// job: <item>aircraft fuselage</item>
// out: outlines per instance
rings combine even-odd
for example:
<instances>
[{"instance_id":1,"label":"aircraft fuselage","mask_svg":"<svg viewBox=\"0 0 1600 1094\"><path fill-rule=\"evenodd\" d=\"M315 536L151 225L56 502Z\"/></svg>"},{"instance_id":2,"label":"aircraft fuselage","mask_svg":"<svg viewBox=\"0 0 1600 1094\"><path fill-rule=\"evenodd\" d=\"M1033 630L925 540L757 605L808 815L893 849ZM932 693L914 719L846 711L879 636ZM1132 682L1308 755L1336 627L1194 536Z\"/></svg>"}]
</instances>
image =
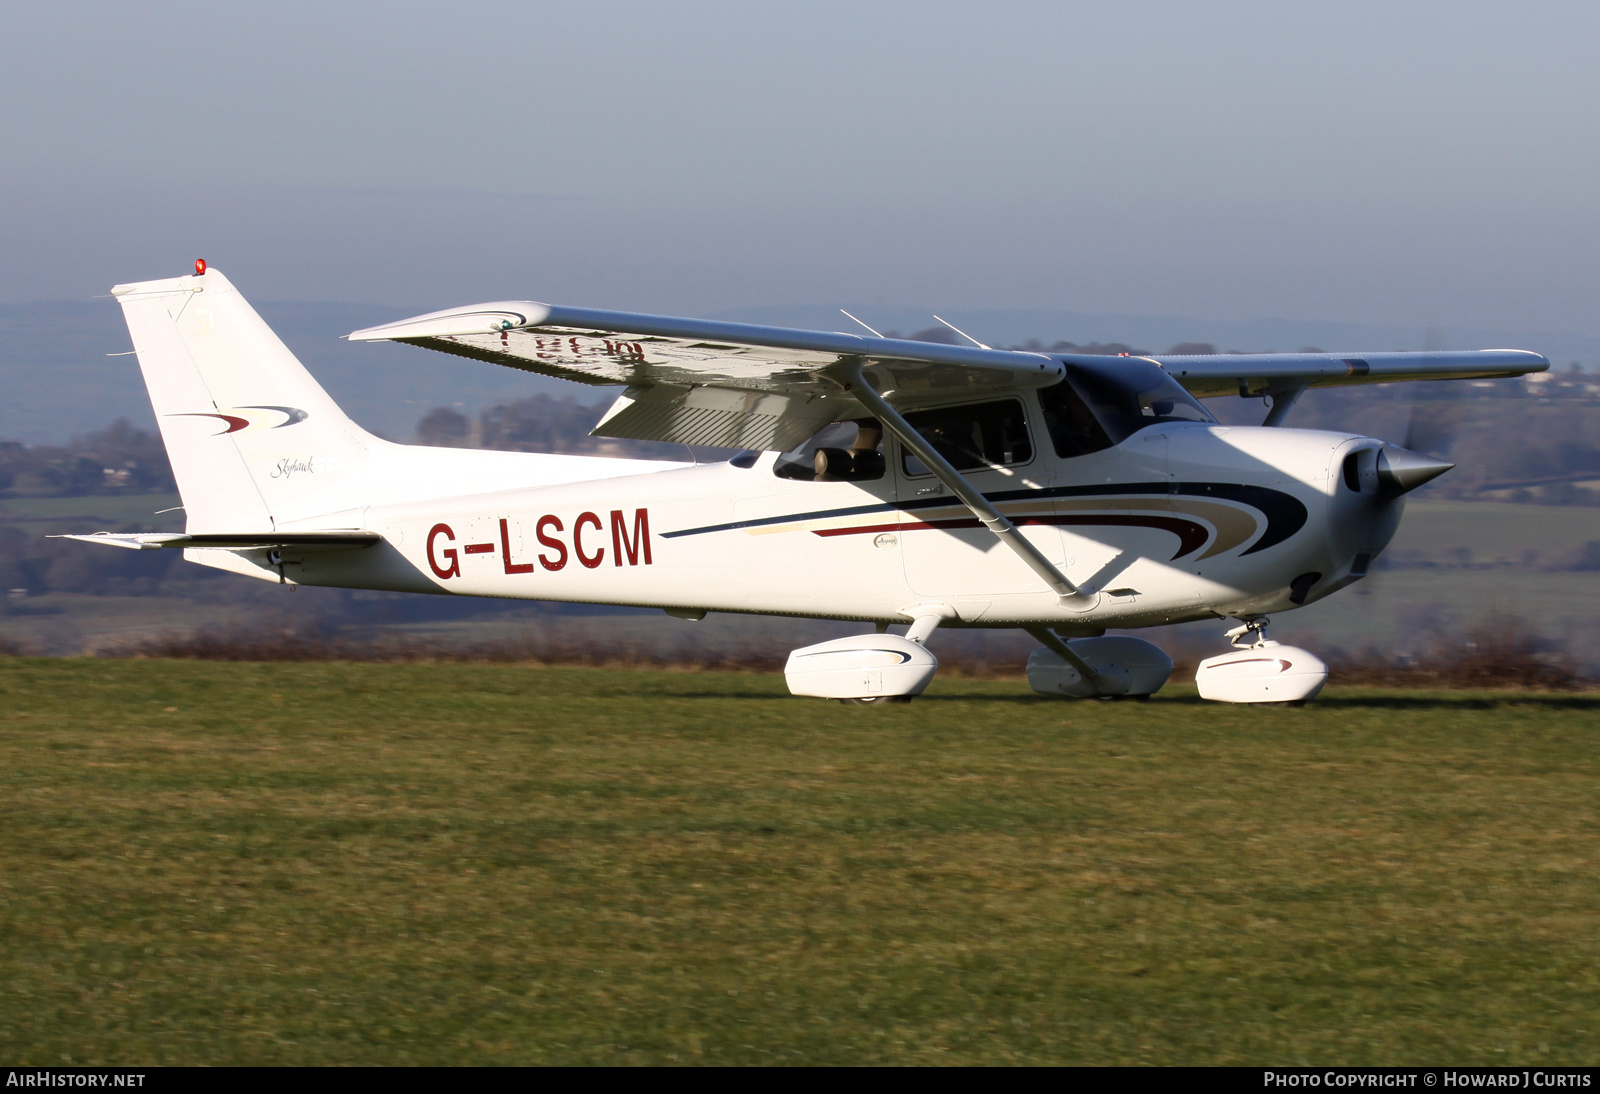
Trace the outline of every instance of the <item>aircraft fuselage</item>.
<instances>
[{"instance_id":1,"label":"aircraft fuselage","mask_svg":"<svg viewBox=\"0 0 1600 1094\"><path fill-rule=\"evenodd\" d=\"M361 522L384 542L364 552L282 552L276 561L287 580L309 585L902 622L914 606L939 605L954 625L1053 625L1070 634L1282 611L1320 598L1362 576L1395 531L1403 501L1379 499L1370 467L1382 442L1337 432L1184 423L1154 425L1103 451L1064 460L1042 450L1030 461L966 474L1088 597L1069 607L890 441L882 477L869 481L799 481L774 474L775 454L625 476L369 507ZM278 576L264 555L256 564Z\"/></svg>"}]
</instances>

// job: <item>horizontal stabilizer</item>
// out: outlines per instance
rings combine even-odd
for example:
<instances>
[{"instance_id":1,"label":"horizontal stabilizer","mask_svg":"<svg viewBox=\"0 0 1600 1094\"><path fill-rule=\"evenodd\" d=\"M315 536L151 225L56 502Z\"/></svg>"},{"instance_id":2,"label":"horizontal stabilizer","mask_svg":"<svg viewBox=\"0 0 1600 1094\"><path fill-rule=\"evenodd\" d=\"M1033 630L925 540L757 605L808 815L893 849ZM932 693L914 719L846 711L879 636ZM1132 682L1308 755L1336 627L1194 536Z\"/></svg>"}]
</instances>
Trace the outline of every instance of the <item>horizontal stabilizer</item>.
<instances>
[{"instance_id":1,"label":"horizontal stabilizer","mask_svg":"<svg viewBox=\"0 0 1600 1094\"><path fill-rule=\"evenodd\" d=\"M100 533L50 536L137 550L154 550L172 548L257 549L290 547L300 549L357 549L373 546L382 539L377 532L358 530L286 533L227 533L205 534L161 533Z\"/></svg>"}]
</instances>

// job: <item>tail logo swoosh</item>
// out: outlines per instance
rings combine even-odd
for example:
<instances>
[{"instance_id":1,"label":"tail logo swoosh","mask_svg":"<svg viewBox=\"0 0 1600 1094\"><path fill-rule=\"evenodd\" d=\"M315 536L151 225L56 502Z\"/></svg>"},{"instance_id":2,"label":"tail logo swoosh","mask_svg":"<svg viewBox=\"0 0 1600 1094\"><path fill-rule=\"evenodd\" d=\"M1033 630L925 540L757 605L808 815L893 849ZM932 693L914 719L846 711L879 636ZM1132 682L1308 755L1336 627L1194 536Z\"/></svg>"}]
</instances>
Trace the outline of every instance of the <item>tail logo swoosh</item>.
<instances>
[{"instance_id":1,"label":"tail logo swoosh","mask_svg":"<svg viewBox=\"0 0 1600 1094\"><path fill-rule=\"evenodd\" d=\"M195 412L166 415L170 417L200 417L218 419L225 426L213 436L227 435L250 429L280 429L295 425L310 417L305 410L286 406L262 405L233 408L211 412Z\"/></svg>"}]
</instances>

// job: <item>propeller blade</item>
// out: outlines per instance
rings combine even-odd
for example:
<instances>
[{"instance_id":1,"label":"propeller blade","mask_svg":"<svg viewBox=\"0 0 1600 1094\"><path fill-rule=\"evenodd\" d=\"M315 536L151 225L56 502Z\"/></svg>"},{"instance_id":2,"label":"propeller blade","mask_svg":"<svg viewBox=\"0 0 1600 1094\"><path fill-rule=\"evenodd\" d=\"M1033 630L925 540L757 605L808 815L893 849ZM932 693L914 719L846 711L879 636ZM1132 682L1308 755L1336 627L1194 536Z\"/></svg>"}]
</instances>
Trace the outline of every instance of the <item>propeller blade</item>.
<instances>
[{"instance_id":1,"label":"propeller blade","mask_svg":"<svg viewBox=\"0 0 1600 1094\"><path fill-rule=\"evenodd\" d=\"M1411 405L1405 436L1401 444L1405 450L1442 455L1449 454L1462 422L1464 409L1459 391L1448 389L1411 392ZM1412 388L1421 389L1426 385L1416 384Z\"/></svg>"}]
</instances>

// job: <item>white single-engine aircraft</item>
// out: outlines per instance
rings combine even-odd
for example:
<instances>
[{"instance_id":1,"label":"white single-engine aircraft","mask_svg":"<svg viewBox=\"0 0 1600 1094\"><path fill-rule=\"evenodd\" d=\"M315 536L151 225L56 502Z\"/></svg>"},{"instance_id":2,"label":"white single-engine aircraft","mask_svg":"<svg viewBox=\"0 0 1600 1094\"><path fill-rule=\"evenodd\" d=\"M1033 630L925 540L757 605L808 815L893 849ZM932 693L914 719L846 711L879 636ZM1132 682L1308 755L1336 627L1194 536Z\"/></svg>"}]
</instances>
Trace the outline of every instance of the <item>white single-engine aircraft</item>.
<instances>
[{"instance_id":1,"label":"white single-engine aircraft","mask_svg":"<svg viewBox=\"0 0 1600 1094\"><path fill-rule=\"evenodd\" d=\"M938 626L1023 628L1042 644L1027 664L1034 690L1065 697L1146 697L1165 684L1173 664L1153 643L1104 631L1233 617L1233 651L1204 661L1197 676L1202 696L1232 702L1302 702L1319 692L1328 670L1312 653L1266 640L1267 615L1314 602L1363 577L1396 530L1406 493L1452 466L1367 436L1282 428L1289 407L1307 387L1395 381L1520 376L1549 366L1538 353L1513 351L1113 357L1017 351L513 302L450 309L351 333L352 341L390 340L588 384L626 386L593 434L744 449L726 463L702 464L408 446L377 439L347 418L223 275L197 261L194 275L116 286L187 514L185 534L92 534L71 538L138 549L183 548L187 560L280 583L655 607L688 620L716 611L875 622L877 631L794 650L785 671L793 693L862 702L912 698L926 687L938 665L923 643ZM1264 395L1271 407L1261 427L1221 427L1195 397Z\"/></svg>"}]
</instances>

